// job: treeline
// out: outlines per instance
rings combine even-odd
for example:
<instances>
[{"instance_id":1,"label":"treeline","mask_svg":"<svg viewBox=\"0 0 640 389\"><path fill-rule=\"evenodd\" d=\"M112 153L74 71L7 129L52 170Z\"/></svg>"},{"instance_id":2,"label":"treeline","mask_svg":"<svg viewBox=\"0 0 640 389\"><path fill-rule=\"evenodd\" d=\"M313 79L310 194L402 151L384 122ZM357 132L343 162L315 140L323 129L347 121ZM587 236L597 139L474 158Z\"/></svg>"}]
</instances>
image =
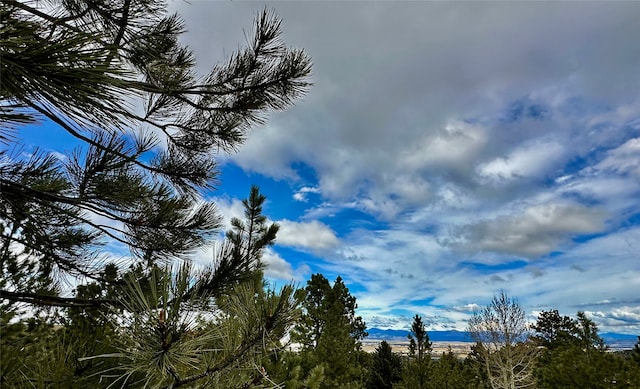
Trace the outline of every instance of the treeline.
<instances>
[{"instance_id":1,"label":"treeline","mask_svg":"<svg viewBox=\"0 0 640 389\"><path fill-rule=\"evenodd\" d=\"M147 283L130 283L123 293L130 299L125 308L110 309L72 308L40 311L23 320L4 305L0 322L2 332L0 362L3 387L175 387L323 389L334 388L374 389L391 388L421 389L426 388L640 388L640 338L634 349L621 352L608 352L594 322L580 311L575 318L560 315L557 310L543 311L534 325L523 322L524 314L517 302L502 293L470 320L469 330L476 342L463 360L450 351L436 355L422 319L416 314L408 332L408 353L397 354L385 340L371 353L363 351L361 342L367 335L365 322L356 314L357 302L339 276L333 283L320 274L314 274L304 288L295 291L286 288L278 294L264 289L260 272L216 299L218 314L214 317L203 315L206 311L196 304L196 311L182 308L171 298L180 298L179 290L191 289L185 268L172 275L159 270L145 278ZM82 288L80 294L101 293L95 284L96 289ZM264 323L277 316L279 323Z\"/></svg>"},{"instance_id":2,"label":"treeline","mask_svg":"<svg viewBox=\"0 0 640 389\"><path fill-rule=\"evenodd\" d=\"M640 388L640 336L634 349L621 352L609 352L598 332L597 325L582 312L578 312L576 318L561 316L557 310L543 311L534 325L526 323L524 312L517 302L502 292L487 307L475 313L469 323L469 330L475 342L469 354L462 360L450 350L436 356L422 318L416 314L408 332L408 354L396 354L386 341L382 341L372 354L361 350L361 341L366 335L366 327L361 318L355 315L355 299L349 293L339 276L332 286L322 275L316 274L298 294L302 296L303 317L292 333L291 341L301 345L301 350L272 354L265 365L272 378L284 388L404 388L408 389L521 388Z\"/></svg>"}]
</instances>

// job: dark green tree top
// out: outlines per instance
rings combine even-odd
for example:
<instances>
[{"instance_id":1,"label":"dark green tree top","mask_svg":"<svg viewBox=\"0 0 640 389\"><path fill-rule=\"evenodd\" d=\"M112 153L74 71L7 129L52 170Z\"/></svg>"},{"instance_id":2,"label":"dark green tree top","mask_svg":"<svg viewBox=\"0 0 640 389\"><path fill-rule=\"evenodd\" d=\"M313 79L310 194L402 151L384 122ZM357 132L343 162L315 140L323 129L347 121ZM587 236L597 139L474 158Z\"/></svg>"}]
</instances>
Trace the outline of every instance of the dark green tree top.
<instances>
[{"instance_id":1,"label":"dark green tree top","mask_svg":"<svg viewBox=\"0 0 640 389\"><path fill-rule=\"evenodd\" d=\"M395 383L399 382L402 378L402 361L399 355L393 353L391 346L386 341L382 341L373 354L371 362L369 379L367 383L367 389L391 389Z\"/></svg>"},{"instance_id":2,"label":"dark green tree top","mask_svg":"<svg viewBox=\"0 0 640 389\"><path fill-rule=\"evenodd\" d=\"M267 225L267 219L262 210L263 205L266 199L265 195L261 194L259 188L253 184L248 198L242 200L244 210L245 222L235 217L231 219L231 223L232 229L226 232L227 239L239 250L238 255L252 257L256 258L258 267L260 267L260 256L265 247L272 245L275 241L277 233L279 229L279 225L274 223Z\"/></svg>"},{"instance_id":3,"label":"dark green tree top","mask_svg":"<svg viewBox=\"0 0 640 389\"><path fill-rule=\"evenodd\" d=\"M415 314L410 333L407 336L409 340L409 355L420 361L424 360L432 350L432 343L430 340L421 316Z\"/></svg>"},{"instance_id":4,"label":"dark green tree top","mask_svg":"<svg viewBox=\"0 0 640 389\"><path fill-rule=\"evenodd\" d=\"M599 330L595 322L587 317L584 311L580 311L577 313L576 326L576 334L581 346L585 349L589 350L591 349L601 351L605 350L606 346L603 338L598 335Z\"/></svg>"},{"instance_id":5,"label":"dark green tree top","mask_svg":"<svg viewBox=\"0 0 640 389\"><path fill-rule=\"evenodd\" d=\"M429 381L431 358L432 342L430 342L429 337L422 319L419 315L415 315L411 327L411 329L407 337L409 341L409 358L406 362L404 368L404 374L403 381L406 387L422 389L427 387Z\"/></svg>"},{"instance_id":6,"label":"dark green tree top","mask_svg":"<svg viewBox=\"0 0 640 389\"><path fill-rule=\"evenodd\" d=\"M638 336L637 341L632 350L632 357L640 366L640 336Z\"/></svg>"},{"instance_id":7,"label":"dark green tree top","mask_svg":"<svg viewBox=\"0 0 640 389\"><path fill-rule=\"evenodd\" d=\"M364 366L359 362L361 358L361 341L366 335L366 325L361 317L354 314L357 306L355 297L351 295L341 277L338 277L332 286L322 274L314 274L308 282L306 288L298 290L297 296L302 302L302 317L292 333L292 340L303 344L303 353L316 364L326 364L325 379L322 384L322 388L340 387L340 385L361 385L365 382Z\"/></svg>"},{"instance_id":8,"label":"dark green tree top","mask_svg":"<svg viewBox=\"0 0 640 389\"><path fill-rule=\"evenodd\" d=\"M532 340L548 349L552 349L569 343L574 339L574 335L576 331L576 322L568 316L560 316L558 310L553 310L541 312L536 323L530 327L536 333L532 336Z\"/></svg>"},{"instance_id":9,"label":"dark green tree top","mask_svg":"<svg viewBox=\"0 0 640 389\"><path fill-rule=\"evenodd\" d=\"M304 312L301 322L296 328L296 340L311 348L317 347L319 340L329 325L345 327L347 336L354 340L359 348L359 342L368 335L366 331L366 325L361 317L354 314L357 306L355 297L351 294L339 275L332 286L324 276L318 273L312 275L305 288L298 291L298 296L302 301L302 305Z\"/></svg>"},{"instance_id":10,"label":"dark green tree top","mask_svg":"<svg viewBox=\"0 0 640 389\"><path fill-rule=\"evenodd\" d=\"M598 334L598 329L595 323L582 312L578 312L576 319L571 319L572 325L572 332L567 340L558 341L547 348L537 362L535 372L538 388L608 388L612 387L629 388L635 388L640 380L640 366L630 358L625 358L625 353L607 352L603 340Z\"/></svg>"}]
</instances>

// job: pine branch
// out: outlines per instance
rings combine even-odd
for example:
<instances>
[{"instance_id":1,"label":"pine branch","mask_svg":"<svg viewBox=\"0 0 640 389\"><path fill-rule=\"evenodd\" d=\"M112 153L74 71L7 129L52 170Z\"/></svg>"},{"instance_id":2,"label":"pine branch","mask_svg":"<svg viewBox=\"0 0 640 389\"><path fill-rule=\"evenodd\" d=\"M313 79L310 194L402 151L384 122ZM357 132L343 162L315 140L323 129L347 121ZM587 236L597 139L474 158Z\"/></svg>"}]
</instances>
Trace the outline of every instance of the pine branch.
<instances>
[{"instance_id":1,"label":"pine branch","mask_svg":"<svg viewBox=\"0 0 640 389\"><path fill-rule=\"evenodd\" d=\"M116 307L122 307L122 303L120 301L111 299L86 299L62 297L57 296L45 295L37 293L21 292L13 292L0 289L0 299L4 299L15 302L21 302L39 306L52 306L70 308L98 308L110 305Z\"/></svg>"}]
</instances>

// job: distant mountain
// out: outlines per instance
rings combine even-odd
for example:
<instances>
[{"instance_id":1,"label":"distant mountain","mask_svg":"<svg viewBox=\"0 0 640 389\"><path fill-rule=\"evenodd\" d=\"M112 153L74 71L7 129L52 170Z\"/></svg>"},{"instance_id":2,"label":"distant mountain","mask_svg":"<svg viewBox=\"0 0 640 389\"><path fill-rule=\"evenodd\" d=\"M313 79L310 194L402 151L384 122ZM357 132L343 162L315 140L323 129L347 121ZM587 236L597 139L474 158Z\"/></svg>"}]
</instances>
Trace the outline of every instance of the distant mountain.
<instances>
[{"instance_id":1,"label":"distant mountain","mask_svg":"<svg viewBox=\"0 0 640 389\"><path fill-rule=\"evenodd\" d=\"M615 333L601 333L600 335L611 349L617 350L624 349L632 349L639 339L636 335L621 334ZM427 331L431 341L442 342L471 342L471 338L469 332L465 331L448 330L444 331ZM409 330L397 330L387 329L371 328L366 330L369 334L367 339L371 341L376 340L399 341L406 340Z\"/></svg>"},{"instance_id":2,"label":"distant mountain","mask_svg":"<svg viewBox=\"0 0 640 389\"><path fill-rule=\"evenodd\" d=\"M634 342L638 340L638 335L621 334L615 333L601 333L600 335L603 339L608 340L621 340L634 341Z\"/></svg>"},{"instance_id":3,"label":"distant mountain","mask_svg":"<svg viewBox=\"0 0 640 389\"><path fill-rule=\"evenodd\" d=\"M470 342L471 340L469 333L465 331L446 330L444 331L428 331L428 334L431 341L446 342ZM392 340L397 341L402 340L406 340L409 332L408 330L397 330L387 329L371 328L366 331L369 333L368 340Z\"/></svg>"},{"instance_id":4,"label":"distant mountain","mask_svg":"<svg viewBox=\"0 0 640 389\"><path fill-rule=\"evenodd\" d=\"M634 335L623 334L611 333L603 333L599 335L604 339L604 340L607 345L613 350L633 349L635 344L638 342L638 336Z\"/></svg>"}]
</instances>

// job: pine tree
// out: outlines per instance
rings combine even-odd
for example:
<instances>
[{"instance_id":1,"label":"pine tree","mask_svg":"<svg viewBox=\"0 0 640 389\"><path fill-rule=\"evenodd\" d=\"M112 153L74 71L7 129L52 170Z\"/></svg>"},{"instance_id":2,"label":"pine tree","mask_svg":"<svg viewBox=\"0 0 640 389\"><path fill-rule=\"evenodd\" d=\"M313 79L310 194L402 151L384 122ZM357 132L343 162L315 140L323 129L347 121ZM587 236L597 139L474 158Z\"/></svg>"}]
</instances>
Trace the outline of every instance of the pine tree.
<instances>
[{"instance_id":1,"label":"pine tree","mask_svg":"<svg viewBox=\"0 0 640 389\"><path fill-rule=\"evenodd\" d=\"M255 382L268 382L268 374L260 368L260 361L273 350L280 349L280 340L299 316L293 286L286 286L277 292L256 288L256 274L260 274L257 261L269 240L255 241L254 256L235 258L236 253L243 253L235 246L248 247L247 237L232 241L226 240L218 252L218 261L207 268L196 270L189 261L173 267L155 266L148 271L134 269L123 276L124 287L116 289L118 305L93 311L82 307L71 307L56 321L62 326L56 331L50 321L36 321L32 331L25 324L9 325L10 316L2 324L0 364L9 368L3 371L2 381L5 385L21 386L29 382L47 382L52 385L65 383L98 387L111 384L139 386L176 387L215 382L226 387ZM88 298L103 291L96 284L79 288L79 297ZM227 273L236 273L247 267L246 277L231 280ZM22 331L21 336L7 337L3 335ZM49 368L37 369L38 364ZM35 345L25 349L24 344Z\"/></svg>"},{"instance_id":2,"label":"pine tree","mask_svg":"<svg viewBox=\"0 0 640 389\"><path fill-rule=\"evenodd\" d=\"M475 371L467 364L457 358L450 348L447 352L443 352L440 358L431 362L430 376L426 387L432 389L452 389L475 388L482 388L481 382Z\"/></svg>"},{"instance_id":3,"label":"pine tree","mask_svg":"<svg viewBox=\"0 0 640 389\"><path fill-rule=\"evenodd\" d=\"M393 353L391 346L386 341L382 341L373 354L371 364L369 378L367 384L367 389L391 389L395 383L399 382L402 378L402 361L399 355Z\"/></svg>"},{"instance_id":4,"label":"pine tree","mask_svg":"<svg viewBox=\"0 0 640 389\"><path fill-rule=\"evenodd\" d=\"M314 274L308 282L305 288L298 291L298 297L302 300L303 316L292 334L293 340L302 344L308 365L303 368L308 371L311 367L321 364L325 365L325 377L321 387L326 388L338 387L342 385L362 385L366 378L362 359L361 340L367 336L365 324L361 317L355 315L356 303L356 298L350 294L341 277L338 277L332 286L322 274Z\"/></svg>"},{"instance_id":5,"label":"pine tree","mask_svg":"<svg viewBox=\"0 0 640 389\"><path fill-rule=\"evenodd\" d=\"M565 317L562 329L562 336L557 338L543 351L536 364L535 374L539 388L580 388L584 387L597 388L608 388L613 386L621 388L635 388L640 377L640 368L630 360L625 359L621 354L608 352L603 340L598 334L598 328L595 322L587 317L584 312L578 312L576 319ZM542 313L533 328L539 332L550 327L549 323L558 323L557 316ZM549 317L556 318L550 322Z\"/></svg>"},{"instance_id":6,"label":"pine tree","mask_svg":"<svg viewBox=\"0 0 640 389\"><path fill-rule=\"evenodd\" d=\"M534 332L532 339L535 343L550 350L564 346L574 341L574 337L576 330L576 322L568 316L561 316L557 310L551 310L549 311L542 311L538 317L537 322L530 327Z\"/></svg>"},{"instance_id":7,"label":"pine tree","mask_svg":"<svg viewBox=\"0 0 640 389\"><path fill-rule=\"evenodd\" d=\"M267 10L257 16L253 36L248 45L203 76L196 74L193 54L179 39L185 27L179 16L167 14L162 0L65 1L48 8L40 1L7 0L0 3L0 123L0 143L8 147L0 150L0 327L2 387L35 385L48 386L79 385L94 387L111 385L169 387L216 384L235 386L269 381L258 364L262 353L274 347L296 317L292 286L276 292L255 288L261 281L261 255L265 247L274 242L277 225L267 225L261 207L264 198L255 187L245 203L247 220L233 222L234 228L219 247L208 269L197 269L189 262L191 253L212 243L221 224L213 203L205 199L206 192L214 188L218 174L216 154L234 151L242 144L250 127L264 122L267 112L288 107L309 87L310 61L304 51L287 49L281 42L280 19ZM21 131L60 131L76 140L61 156L28 148L19 138ZM34 317L15 322L5 318L21 318L27 313Z\"/></svg>"},{"instance_id":8,"label":"pine tree","mask_svg":"<svg viewBox=\"0 0 640 389\"><path fill-rule=\"evenodd\" d=\"M64 1L54 8L40 7L40 2L8 0L0 4L0 57L1 141L9 147L0 151L0 294L3 300L41 305L86 307L102 304L104 300L62 297L63 280L109 282L104 273L105 265L118 261L107 251L129 248L131 260L149 269L157 263L163 266L177 259L185 259L214 235L220 223L213 203L203 200L204 191L214 188L218 173L215 154L234 150L242 143L250 126L263 122L267 111L286 108L307 89L311 62L303 51L287 49L280 41L280 21L268 10L257 16L253 41L202 77L196 75L194 54L178 40L185 27L179 16L167 14L162 0ZM63 158L21 145L18 131L62 131L77 141Z\"/></svg>"},{"instance_id":9,"label":"pine tree","mask_svg":"<svg viewBox=\"0 0 640 389\"><path fill-rule=\"evenodd\" d=\"M262 269L264 265L261 261L262 250L266 247L272 245L275 241L279 226L275 223L267 225L267 219L262 212L262 208L267 196L261 194L258 187L254 185L251 189L249 197L242 201L245 210L244 214L246 222L234 217L231 221L232 230L227 231L226 237L232 243L235 250L234 256L243 257L254 258L255 262L253 265L256 269L255 278L257 291L261 290Z\"/></svg>"},{"instance_id":10,"label":"pine tree","mask_svg":"<svg viewBox=\"0 0 640 389\"><path fill-rule=\"evenodd\" d=\"M403 380L406 387L412 389L419 389L426 388L429 375L430 364L431 360L432 342L430 342L429 337L422 319L419 315L415 315L412 324L410 333L407 335L409 342L409 354L405 366L404 378Z\"/></svg>"}]
</instances>

